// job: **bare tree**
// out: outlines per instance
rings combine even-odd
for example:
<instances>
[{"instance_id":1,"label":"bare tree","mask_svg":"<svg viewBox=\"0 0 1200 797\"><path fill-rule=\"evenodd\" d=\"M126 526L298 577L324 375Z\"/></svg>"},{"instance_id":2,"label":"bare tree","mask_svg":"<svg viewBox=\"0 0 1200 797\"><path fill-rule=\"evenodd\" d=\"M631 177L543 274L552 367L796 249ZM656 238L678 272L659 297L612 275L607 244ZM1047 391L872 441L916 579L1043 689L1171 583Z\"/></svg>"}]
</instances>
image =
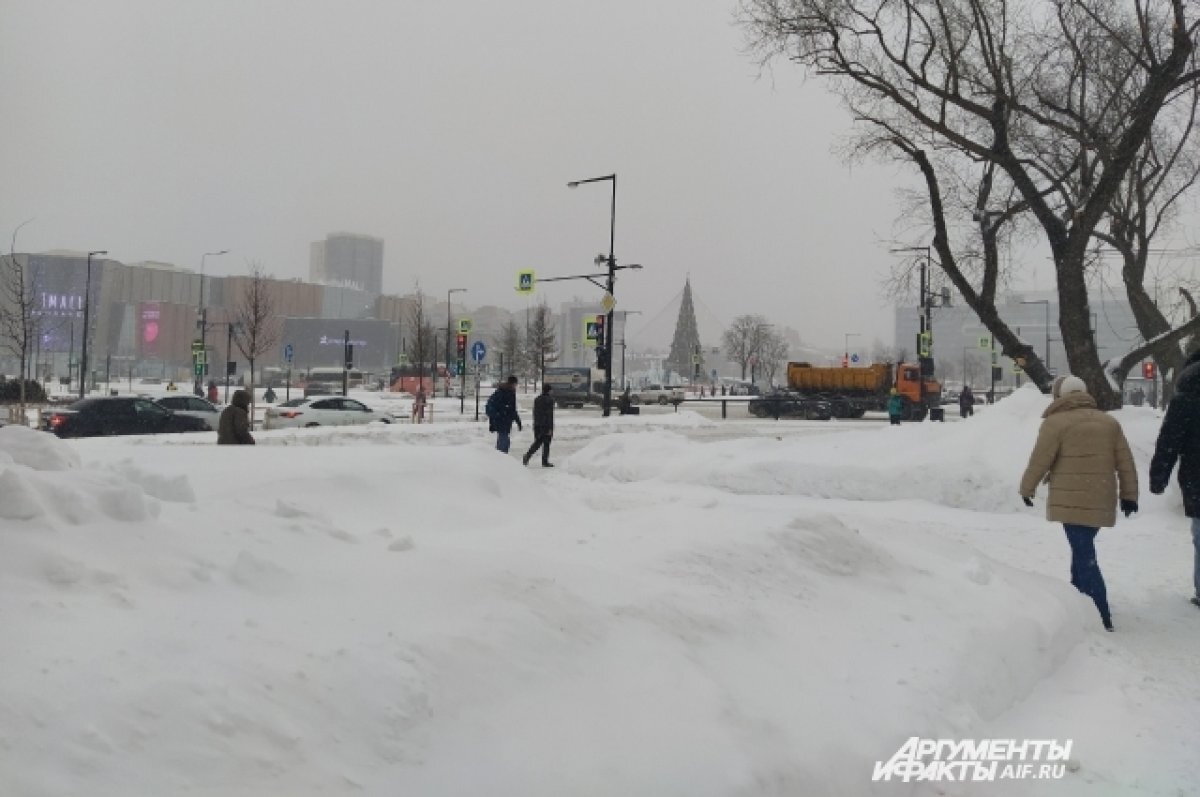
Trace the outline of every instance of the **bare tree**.
<instances>
[{"instance_id":1,"label":"bare tree","mask_svg":"<svg viewBox=\"0 0 1200 797\"><path fill-rule=\"evenodd\" d=\"M783 336L770 328L765 328L761 337L759 357L759 365L762 373L769 383L774 384L775 377L779 369L788 359L789 349L787 342Z\"/></svg>"},{"instance_id":2,"label":"bare tree","mask_svg":"<svg viewBox=\"0 0 1200 797\"><path fill-rule=\"evenodd\" d=\"M527 348L530 358L530 366L536 368L539 382L543 382L546 363L556 361L558 355L555 329L554 328L552 314L548 306L543 302L534 308L530 322L527 344Z\"/></svg>"},{"instance_id":3,"label":"bare tree","mask_svg":"<svg viewBox=\"0 0 1200 797\"><path fill-rule=\"evenodd\" d=\"M270 280L265 274L261 264L250 263L250 280L246 284L234 313L232 337L239 350L249 363L250 373L250 389L252 408L254 403L255 363L257 358L274 347L278 343L280 332L278 319L276 315L274 298L271 291Z\"/></svg>"},{"instance_id":4,"label":"bare tree","mask_svg":"<svg viewBox=\"0 0 1200 797\"><path fill-rule=\"evenodd\" d=\"M979 230L997 229L1020 214L1029 214L1055 261L1062 338L1072 371L1083 378L1102 407L1115 407L1121 400L1104 373L1091 332L1086 266L1089 243L1154 129L1159 113L1200 78L1192 66L1196 23L1185 0L1051 0L1024 4L1011 0L742 0L743 23L766 59L781 53L832 81L855 118L864 124L866 148L916 163L927 185L938 263L1009 355L1035 361L1030 350L1003 323L988 296L995 283L975 287L956 266L954 233L961 220L947 217L943 174L966 174L974 164L984 200L974 211ZM1029 375L1042 382L1049 374L1035 367Z\"/></svg>"},{"instance_id":5,"label":"bare tree","mask_svg":"<svg viewBox=\"0 0 1200 797\"><path fill-rule=\"evenodd\" d=\"M761 315L741 315L736 318L723 334L723 346L728 357L740 366L743 381L751 363L757 360L766 334L770 327Z\"/></svg>"},{"instance_id":6,"label":"bare tree","mask_svg":"<svg viewBox=\"0 0 1200 797\"><path fill-rule=\"evenodd\" d=\"M416 365L417 373L423 386L425 364L429 362L429 371L431 380L430 391L432 391L435 374L438 342L431 318L427 295L422 291L419 280L414 283L414 292L412 301L408 305L408 316L406 325L411 331L409 358L410 362Z\"/></svg>"},{"instance_id":7,"label":"bare tree","mask_svg":"<svg viewBox=\"0 0 1200 797\"><path fill-rule=\"evenodd\" d=\"M523 364L525 343L522 329L514 320L510 319L502 327L499 333L493 340L493 345L500 356L500 360L511 373L521 372Z\"/></svg>"},{"instance_id":8,"label":"bare tree","mask_svg":"<svg viewBox=\"0 0 1200 797\"><path fill-rule=\"evenodd\" d=\"M29 271L27 259L16 254L16 242L19 230L33 219L16 226L11 237L9 254L0 258L0 332L4 346L18 361L18 411L23 419L27 400L27 375L32 350L37 334L37 319L34 313L34 290L33 281Z\"/></svg>"}]
</instances>

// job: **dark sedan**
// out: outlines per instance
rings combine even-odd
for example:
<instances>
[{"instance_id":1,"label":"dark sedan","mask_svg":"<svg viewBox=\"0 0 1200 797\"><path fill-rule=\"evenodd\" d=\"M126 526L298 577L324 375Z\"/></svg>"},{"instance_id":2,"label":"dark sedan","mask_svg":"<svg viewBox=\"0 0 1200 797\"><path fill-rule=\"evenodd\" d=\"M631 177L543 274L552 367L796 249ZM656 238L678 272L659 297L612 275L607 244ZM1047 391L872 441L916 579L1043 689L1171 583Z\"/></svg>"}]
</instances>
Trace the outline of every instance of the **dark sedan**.
<instances>
[{"instance_id":1,"label":"dark sedan","mask_svg":"<svg viewBox=\"0 0 1200 797\"><path fill-rule=\"evenodd\" d=\"M200 419L176 414L145 398L128 396L87 398L76 402L65 409L51 411L43 415L41 428L62 437L80 437L153 434L209 431L208 424Z\"/></svg>"},{"instance_id":2,"label":"dark sedan","mask_svg":"<svg viewBox=\"0 0 1200 797\"><path fill-rule=\"evenodd\" d=\"M773 393L750 401L747 406L748 412L756 417L777 419L784 418L812 420L829 420L833 414L831 404L827 400L809 398L787 393Z\"/></svg>"}]
</instances>

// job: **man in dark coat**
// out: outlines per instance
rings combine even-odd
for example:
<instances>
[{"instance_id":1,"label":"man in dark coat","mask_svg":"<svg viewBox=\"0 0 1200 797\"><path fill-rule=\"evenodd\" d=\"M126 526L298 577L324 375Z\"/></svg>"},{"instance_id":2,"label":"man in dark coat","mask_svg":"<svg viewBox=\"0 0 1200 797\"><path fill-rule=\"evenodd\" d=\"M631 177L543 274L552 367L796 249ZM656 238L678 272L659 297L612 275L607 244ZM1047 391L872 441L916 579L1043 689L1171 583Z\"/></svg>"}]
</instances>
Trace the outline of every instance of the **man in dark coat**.
<instances>
[{"instance_id":1,"label":"man in dark coat","mask_svg":"<svg viewBox=\"0 0 1200 797\"><path fill-rule=\"evenodd\" d=\"M964 385L963 389L959 396L960 416L964 419L973 415L974 401L974 395L969 385Z\"/></svg>"},{"instance_id":2,"label":"man in dark coat","mask_svg":"<svg viewBox=\"0 0 1200 797\"><path fill-rule=\"evenodd\" d=\"M249 410L250 398L247 391L239 389L233 394L230 405L223 410L218 421L218 444L254 445L255 441L250 431Z\"/></svg>"},{"instance_id":3,"label":"man in dark coat","mask_svg":"<svg viewBox=\"0 0 1200 797\"><path fill-rule=\"evenodd\" d=\"M509 376L506 381L500 384L487 401L485 411L489 420L489 431L497 433L496 449L504 453L509 453L511 427L515 423L520 431L524 429L518 414L515 393L518 380L516 376Z\"/></svg>"},{"instance_id":4,"label":"man in dark coat","mask_svg":"<svg viewBox=\"0 0 1200 797\"><path fill-rule=\"evenodd\" d=\"M535 399L533 408L534 430L535 439L531 447L523 457L523 462L525 466L540 447L542 448L542 467L555 467L549 461L549 453L554 427L554 400L551 395L552 385L543 383L542 394Z\"/></svg>"},{"instance_id":5,"label":"man in dark coat","mask_svg":"<svg viewBox=\"0 0 1200 797\"><path fill-rule=\"evenodd\" d=\"M1175 394L1169 405L1158 436L1155 452L1150 467L1150 491L1155 494L1163 494L1175 464L1179 461L1178 480L1182 491L1185 514L1191 521L1194 550L1194 594L1190 601L1200 608L1200 352L1191 356L1175 383Z\"/></svg>"}]
</instances>

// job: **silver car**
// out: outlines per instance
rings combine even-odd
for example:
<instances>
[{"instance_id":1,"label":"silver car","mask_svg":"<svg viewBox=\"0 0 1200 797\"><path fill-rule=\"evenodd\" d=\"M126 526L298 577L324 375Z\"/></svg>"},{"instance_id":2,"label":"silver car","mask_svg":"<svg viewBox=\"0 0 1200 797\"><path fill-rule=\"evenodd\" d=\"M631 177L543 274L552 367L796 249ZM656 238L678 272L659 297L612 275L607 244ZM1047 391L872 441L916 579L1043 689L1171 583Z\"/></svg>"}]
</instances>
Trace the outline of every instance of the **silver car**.
<instances>
[{"instance_id":1,"label":"silver car","mask_svg":"<svg viewBox=\"0 0 1200 797\"><path fill-rule=\"evenodd\" d=\"M216 431L221 410L215 405L203 398L191 395L178 395L174 396L161 397L154 399L158 405L171 410L177 415L187 416L197 418L206 422L210 430Z\"/></svg>"}]
</instances>

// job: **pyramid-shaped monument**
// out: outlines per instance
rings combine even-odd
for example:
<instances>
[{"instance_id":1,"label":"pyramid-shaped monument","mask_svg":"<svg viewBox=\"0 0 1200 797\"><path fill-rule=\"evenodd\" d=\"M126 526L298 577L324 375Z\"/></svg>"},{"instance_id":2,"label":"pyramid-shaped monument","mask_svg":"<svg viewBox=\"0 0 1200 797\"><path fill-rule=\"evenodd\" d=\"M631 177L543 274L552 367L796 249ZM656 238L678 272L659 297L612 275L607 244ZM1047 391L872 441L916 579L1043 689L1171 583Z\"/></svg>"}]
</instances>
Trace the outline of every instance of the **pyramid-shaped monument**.
<instances>
[{"instance_id":1,"label":"pyramid-shaped monument","mask_svg":"<svg viewBox=\"0 0 1200 797\"><path fill-rule=\"evenodd\" d=\"M690 379L704 373L703 351L701 346L689 278L685 282L678 318L667 364L669 369L679 376Z\"/></svg>"}]
</instances>

